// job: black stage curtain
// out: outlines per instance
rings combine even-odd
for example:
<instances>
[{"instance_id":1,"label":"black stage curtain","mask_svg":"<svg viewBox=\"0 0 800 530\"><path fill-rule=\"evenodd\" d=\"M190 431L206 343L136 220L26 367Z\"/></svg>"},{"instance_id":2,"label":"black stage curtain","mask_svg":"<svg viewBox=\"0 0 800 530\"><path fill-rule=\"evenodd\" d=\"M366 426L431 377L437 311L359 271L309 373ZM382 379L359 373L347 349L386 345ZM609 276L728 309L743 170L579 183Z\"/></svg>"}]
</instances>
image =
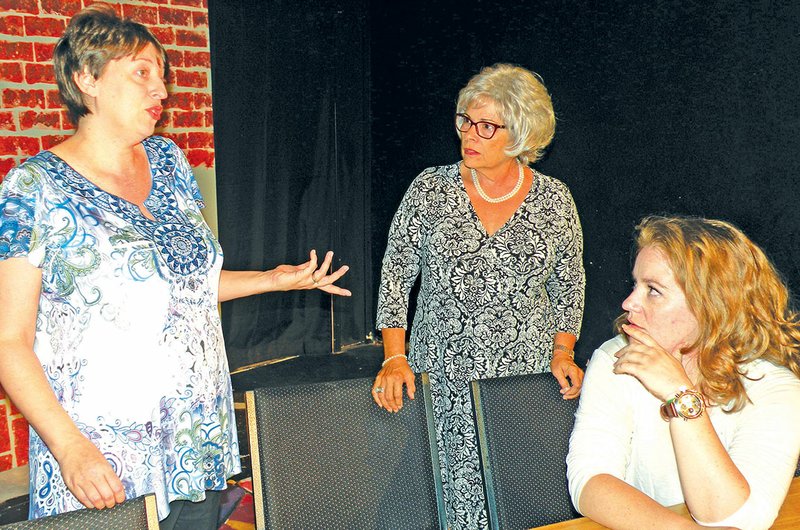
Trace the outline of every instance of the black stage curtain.
<instances>
[{"instance_id":1,"label":"black stage curtain","mask_svg":"<svg viewBox=\"0 0 800 530\"><path fill-rule=\"evenodd\" d=\"M315 247L321 260L328 248L336 251L335 266L347 263L352 268L341 285L354 291L351 299L333 298L319 291L275 293L225 303L222 307L222 318L231 369L289 355L327 354L365 339L372 322L371 288L370 231L368 170L369 150L369 70L364 1L299 2L292 0L210 0L209 8L220 242L225 252L225 268L235 270L268 269L282 263L296 264L307 260L309 250Z\"/></svg>"},{"instance_id":2,"label":"black stage curtain","mask_svg":"<svg viewBox=\"0 0 800 530\"><path fill-rule=\"evenodd\" d=\"M460 158L452 120L457 91L483 66L499 62L516 63L538 72L551 92L558 120L556 137L545 159L535 167L567 183L574 196L584 229L587 299L581 339L577 346L578 357L585 360L597 346L612 336L611 324L630 288L631 246L634 225L646 213L679 213L725 219L738 225L769 254L795 291L800 287L800 178L800 109L797 86L800 58L800 3L789 1L735 2L692 0L549 0L501 2L410 0L377 4L371 12L373 146L373 185L382 192L373 203L374 263L380 262L391 217L409 183L425 167L453 162Z\"/></svg>"}]
</instances>

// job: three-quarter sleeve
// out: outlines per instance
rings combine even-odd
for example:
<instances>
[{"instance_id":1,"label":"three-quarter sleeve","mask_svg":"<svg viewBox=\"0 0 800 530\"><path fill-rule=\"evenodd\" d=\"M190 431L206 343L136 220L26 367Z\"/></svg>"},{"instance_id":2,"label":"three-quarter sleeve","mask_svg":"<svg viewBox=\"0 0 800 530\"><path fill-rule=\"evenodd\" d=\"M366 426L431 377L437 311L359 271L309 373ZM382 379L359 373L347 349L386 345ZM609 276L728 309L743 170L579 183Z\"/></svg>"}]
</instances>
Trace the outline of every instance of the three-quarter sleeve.
<instances>
[{"instance_id":1,"label":"three-quarter sleeve","mask_svg":"<svg viewBox=\"0 0 800 530\"><path fill-rule=\"evenodd\" d=\"M0 260L18 257L26 257L35 266L40 266L43 256L42 238L36 229L37 207L40 198L41 186L40 177L32 165L28 164L14 168L7 174L0 188Z\"/></svg>"},{"instance_id":2,"label":"three-quarter sleeve","mask_svg":"<svg viewBox=\"0 0 800 530\"><path fill-rule=\"evenodd\" d=\"M620 336L608 341L595 351L588 364L583 382L579 407L576 413L574 428L570 438L567 462L567 475L570 494L574 507L580 512L579 499L586 484L595 475L607 474L624 481L629 459L634 420L633 414L625 399L625 384L639 384L630 375L620 376L613 373L614 353L625 345L624 340ZM620 384L621 379L625 379L624 384Z\"/></svg>"},{"instance_id":3,"label":"three-quarter sleeve","mask_svg":"<svg viewBox=\"0 0 800 530\"><path fill-rule=\"evenodd\" d=\"M769 528L777 516L787 492L797 465L800 448L800 423L796 420L800 415L800 380L788 369L776 367L764 361L759 361L748 374L745 386L750 402L737 415L734 428L729 432L722 433L721 438L732 460L747 481L750 488L749 498L738 510L722 521L696 521L703 526L722 526L756 530Z\"/></svg>"},{"instance_id":4,"label":"three-quarter sleeve","mask_svg":"<svg viewBox=\"0 0 800 530\"><path fill-rule=\"evenodd\" d=\"M585 273L583 263L583 234L575 203L565 184L558 182L561 199L557 203L560 209L558 213L559 235L556 241L556 257L553 270L546 282L545 286L554 311L556 331L569 333L578 337L583 316L585 289Z\"/></svg>"},{"instance_id":5,"label":"three-quarter sleeve","mask_svg":"<svg viewBox=\"0 0 800 530\"><path fill-rule=\"evenodd\" d=\"M395 214L390 228L386 251L382 263L381 278L378 296L378 305L376 323L376 329L393 328L408 328L409 293L420 271L425 222L425 192L422 185L423 173L412 182Z\"/></svg>"}]
</instances>

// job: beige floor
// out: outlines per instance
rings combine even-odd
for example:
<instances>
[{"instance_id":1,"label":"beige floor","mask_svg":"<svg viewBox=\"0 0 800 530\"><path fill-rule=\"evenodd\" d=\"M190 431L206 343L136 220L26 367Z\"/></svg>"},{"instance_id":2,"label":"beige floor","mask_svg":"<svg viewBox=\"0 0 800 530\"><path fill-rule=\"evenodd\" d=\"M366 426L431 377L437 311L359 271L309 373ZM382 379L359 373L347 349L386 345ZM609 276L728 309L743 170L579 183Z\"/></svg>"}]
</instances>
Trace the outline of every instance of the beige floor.
<instances>
[{"instance_id":1,"label":"beige floor","mask_svg":"<svg viewBox=\"0 0 800 530\"><path fill-rule=\"evenodd\" d=\"M28 494L28 474L29 470L27 465L19 467L6 471L0 473L0 503L9 499Z\"/></svg>"}]
</instances>

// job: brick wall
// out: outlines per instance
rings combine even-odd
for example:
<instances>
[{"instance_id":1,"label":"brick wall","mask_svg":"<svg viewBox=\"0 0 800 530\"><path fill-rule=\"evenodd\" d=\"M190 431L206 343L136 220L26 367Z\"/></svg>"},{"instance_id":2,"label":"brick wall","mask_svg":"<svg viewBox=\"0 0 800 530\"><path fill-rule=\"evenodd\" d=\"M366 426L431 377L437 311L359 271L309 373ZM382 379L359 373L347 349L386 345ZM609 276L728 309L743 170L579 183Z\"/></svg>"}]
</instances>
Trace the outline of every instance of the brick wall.
<instances>
[{"instance_id":1,"label":"brick wall","mask_svg":"<svg viewBox=\"0 0 800 530\"><path fill-rule=\"evenodd\" d=\"M71 16L85 6L91 4L92 0L0 0L0 180L13 167L41 150L53 146L73 131L59 100L51 62L53 48ZM213 124L207 14L207 0L110 0L121 14L147 25L168 51L172 71L168 88L170 95L165 104L165 111L157 126L157 133L171 138L184 150L195 171L208 206L205 212L210 223L215 229L214 161ZM24 420L0 387L0 472L27 463L28 431Z\"/></svg>"}]
</instances>

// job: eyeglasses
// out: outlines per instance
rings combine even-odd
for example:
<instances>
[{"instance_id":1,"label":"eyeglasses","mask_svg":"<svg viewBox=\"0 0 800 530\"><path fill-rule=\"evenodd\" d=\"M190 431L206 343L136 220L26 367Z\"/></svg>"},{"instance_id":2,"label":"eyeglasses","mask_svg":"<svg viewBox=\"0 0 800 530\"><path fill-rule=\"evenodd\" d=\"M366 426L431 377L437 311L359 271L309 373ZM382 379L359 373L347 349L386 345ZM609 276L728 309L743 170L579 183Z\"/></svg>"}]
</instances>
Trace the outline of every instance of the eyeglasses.
<instances>
[{"instance_id":1,"label":"eyeglasses","mask_svg":"<svg viewBox=\"0 0 800 530\"><path fill-rule=\"evenodd\" d=\"M472 121L468 115L464 113L457 113L455 116L455 120L456 128L463 133L467 132L474 124L478 136L485 139L491 139L495 134L498 129L505 129L506 125L501 125L486 121Z\"/></svg>"}]
</instances>

